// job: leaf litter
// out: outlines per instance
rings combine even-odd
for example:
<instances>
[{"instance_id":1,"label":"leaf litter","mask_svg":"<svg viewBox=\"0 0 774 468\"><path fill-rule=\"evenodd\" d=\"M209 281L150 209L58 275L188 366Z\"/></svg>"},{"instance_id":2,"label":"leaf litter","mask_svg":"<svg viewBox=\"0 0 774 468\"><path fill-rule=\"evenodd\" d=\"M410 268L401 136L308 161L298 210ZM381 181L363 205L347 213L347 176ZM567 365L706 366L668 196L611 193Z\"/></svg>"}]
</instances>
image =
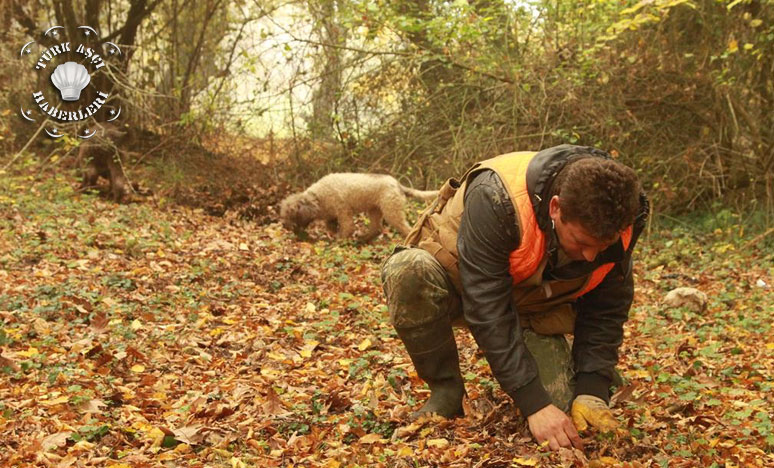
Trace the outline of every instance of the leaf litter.
<instances>
[{"instance_id":1,"label":"leaf litter","mask_svg":"<svg viewBox=\"0 0 774 468\"><path fill-rule=\"evenodd\" d=\"M643 244L635 272L638 288L620 359L625 384L614 397L615 412L623 427L615 434L585 434L586 449L550 452L534 443L519 413L497 385L468 332L456 332L468 394L464 406L467 417L451 421L429 418L411 422L409 414L428 394L388 321L377 268L398 238L384 236L370 246L332 242L317 230L314 243L298 241L274 223L261 226L232 217L212 218L197 210L163 204L115 205L91 196L74 197L61 178L30 183L10 176L2 182L0 276L0 466L167 466L296 467L413 466L490 467L547 466L770 466L774 463L771 419L773 344L770 321L774 300L756 281L771 285L774 272L764 256L725 249L722 256L696 240L681 244L690 255L667 255L668 232ZM663 304L667 291L687 285L709 295L705 310Z\"/></svg>"}]
</instances>

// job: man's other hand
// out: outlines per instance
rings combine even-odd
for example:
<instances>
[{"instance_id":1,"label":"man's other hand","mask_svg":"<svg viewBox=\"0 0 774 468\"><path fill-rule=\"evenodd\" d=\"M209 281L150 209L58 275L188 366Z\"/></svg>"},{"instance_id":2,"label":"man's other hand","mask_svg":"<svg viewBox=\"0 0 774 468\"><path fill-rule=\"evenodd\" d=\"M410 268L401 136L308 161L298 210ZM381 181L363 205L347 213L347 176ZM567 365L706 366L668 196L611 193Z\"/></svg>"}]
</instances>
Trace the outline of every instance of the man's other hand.
<instances>
[{"instance_id":1,"label":"man's other hand","mask_svg":"<svg viewBox=\"0 0 774 468\"><path fill-rule=\"evenodd\" d=\"M569 417L562 411L554 405L549 405L527 417L530 430L532 434L539 443L547 442L551 450L557 450L561 447L574 447L582 450L583 443Z\"/></svg>"},{"instance_id":2,"label":"man's other hand","mask_svg":"<svg viewBox=\"0 0 774 468\"><path fill-rule=\"evenodd\" d=\"M578 431L583 431L590 425L601 431L610 431L615 430L618 426L618 422L613 415L606 402L598 397L590 395L578 395L575 399L572 405L571 412L573 422Z\"/></svg>"}]
</instances>

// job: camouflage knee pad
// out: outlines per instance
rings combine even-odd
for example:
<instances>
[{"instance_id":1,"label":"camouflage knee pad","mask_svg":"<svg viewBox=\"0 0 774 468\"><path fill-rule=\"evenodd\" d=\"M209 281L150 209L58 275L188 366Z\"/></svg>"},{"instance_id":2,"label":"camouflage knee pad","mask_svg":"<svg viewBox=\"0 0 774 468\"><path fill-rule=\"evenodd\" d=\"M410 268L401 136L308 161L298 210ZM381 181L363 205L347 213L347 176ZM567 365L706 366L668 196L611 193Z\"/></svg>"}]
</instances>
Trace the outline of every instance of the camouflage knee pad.
<instances>
[{"instance_id":1,"label":"camouflage knee pad","mask_svg":"<svg viewBox=\"0 0 774 468\"><path fill-rule=\"evenodd\" d=\"M409 248L396 252L381 265L381 276L383 289L386 296L391 323L394 327L403 329L421 326L457 315L458 311L454 311L456 294L445 270L429 252L418 248Z\"/></svg>"},{"instance_id":2,"label":"camouflage knee pad","mask_svg":"<svg viewBox=\"0 0 774 468\"><path fill-rule=\"evenodd\" d=\"M535 359L538 367L539 377L544 387L551 397L553 404L562 410L567 411L574 393L574 373L570 348L564 335L544 335L538 334L528 328L523 334L525 344Z\"/></svg>"}]
</instances>

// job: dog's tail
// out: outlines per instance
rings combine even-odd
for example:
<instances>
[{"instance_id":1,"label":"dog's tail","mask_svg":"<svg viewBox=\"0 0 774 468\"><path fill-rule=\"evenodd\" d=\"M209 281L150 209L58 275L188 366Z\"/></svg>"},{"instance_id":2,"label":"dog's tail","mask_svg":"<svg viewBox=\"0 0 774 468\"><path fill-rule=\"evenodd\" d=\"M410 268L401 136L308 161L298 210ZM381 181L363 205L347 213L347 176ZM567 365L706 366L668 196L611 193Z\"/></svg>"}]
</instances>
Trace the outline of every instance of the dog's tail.
<instances>
[{"instance_id":1,"label":"dog's tail","mask_svg":"<svg viewBox=\"0 0 774 468\"><path fill-rule=\"evenodd\" d=\"M432 201L438 196L439 192L438 190L429 190L423 191L404 186L400 184L401 191L405 194L412 197L420 199L424 201Z\"/></svg>"}]
</instances>

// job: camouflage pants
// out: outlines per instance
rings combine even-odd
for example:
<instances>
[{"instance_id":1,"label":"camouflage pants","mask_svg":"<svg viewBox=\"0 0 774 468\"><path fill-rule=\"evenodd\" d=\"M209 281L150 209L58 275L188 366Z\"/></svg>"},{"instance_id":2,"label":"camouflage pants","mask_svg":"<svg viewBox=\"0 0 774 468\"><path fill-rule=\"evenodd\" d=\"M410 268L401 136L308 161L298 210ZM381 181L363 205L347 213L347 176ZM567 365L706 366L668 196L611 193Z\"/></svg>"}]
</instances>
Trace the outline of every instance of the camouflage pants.
<instances>
[{"instance_id":1,"label":"camouflage pants","mask_svg":"<svg viewBox=\"0 0 774 468\"><path fill-rule=\"evenodd\" d=\"M410 329L419 327L448 326L449 323L467 328L462 313L462 302L445 270L431 254L423 249L398 247L381 266L381 280L386 297L391 324L397 329ZM563 335L540 335L527 328L523 333L523 341L537 362L540 379L556 406L567 412L574 390L574 376L569 345Z\"/></svg>"}]
</instances>

